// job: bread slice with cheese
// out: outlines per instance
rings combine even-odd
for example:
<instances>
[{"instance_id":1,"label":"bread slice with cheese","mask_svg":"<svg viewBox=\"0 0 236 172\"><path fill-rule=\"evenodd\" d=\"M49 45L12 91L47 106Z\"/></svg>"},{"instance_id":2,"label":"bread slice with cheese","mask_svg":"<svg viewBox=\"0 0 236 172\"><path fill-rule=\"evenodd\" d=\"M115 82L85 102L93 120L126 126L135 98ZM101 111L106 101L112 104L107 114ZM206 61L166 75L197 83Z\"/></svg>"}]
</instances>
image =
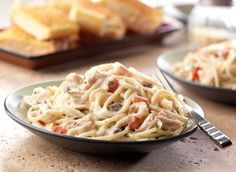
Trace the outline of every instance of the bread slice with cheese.
<instances>
[{"instance_id":1,"label":"bread slice with cheese","mask_svg":"<svg viewBox=\"0 0 236 172\"><path fill-rule=\"evenodd\" d=\"M12 26L6 30L0 31L0 48L3 49L20 54L22 54L28 56L36 56L48 54L60 51L67 50L73 48L78 45L77 40L73 35L69 36L69 37L51 40L42 41L36 39L19 28L15 26Z\"/></svg>"},{"instance_id":2,"label":"bread slice with cheese","mask_svg":"<svg viewBox=\"0 0 236 172\"><path fill-rule=\"evenodd\" d=\"M79 33L79 28L77 24L73 22L68 20L68 15L59 9L53 8L47 5L39 6L30 6L22 5L24 6L14 7L11 14L11 16L12 22L27 33L31 35L40 40L45 40L56 39L66 37L70 35L74 35Z\"/></svg>"},{"instance_id":3,"label":"bread slice with cheese","mask_svg":"<svg viewBox=\"0 0 236 172\"><path fill-rule=\"evenodd\" d=\"M70 10L69 16L70 20L71 20L78 23L81 29L91 33L98 36L102 38L115 39L122 39L124 36L126 29L126 28L121 18L110 10L102 5L93 3L91 1L87 0L74 0Z\"/></svg>"},{"instance_id":4,"label":"bread slice with cheese","mask_svg":"<svg viewBox=\"0 0 236 172\"><path fill-rule=\"evenodd\" d=\"M161 25L163 17L163 13L161 10L152 8L146 5L138 0L101 0L101 3L115 12L121 17L128 28L129 29L135 32L145 34L152 33L157 30L157 28Z\"/></svg>"}]
</instances>

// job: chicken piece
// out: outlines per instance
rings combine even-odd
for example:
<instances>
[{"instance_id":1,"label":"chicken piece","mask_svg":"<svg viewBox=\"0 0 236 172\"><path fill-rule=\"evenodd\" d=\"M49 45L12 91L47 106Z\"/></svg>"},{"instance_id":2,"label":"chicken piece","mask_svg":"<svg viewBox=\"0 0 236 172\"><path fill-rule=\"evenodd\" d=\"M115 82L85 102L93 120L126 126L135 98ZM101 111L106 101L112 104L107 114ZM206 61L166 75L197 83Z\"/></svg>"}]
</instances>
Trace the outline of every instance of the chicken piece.
<instances>
[{"instance_id":1,"label":"chicken piece","mask_svg":"<svg viewBox=\"0 0 236 172\"><path fill-rule=\"evenodd\" d=\"M106 76L105 74L97 70L88 70L90 71L86 72L84 76L85 76L84 81L82 87L82 89L86 89L85 90L90 88L93 84L99 80L104 80Z\"/></svg>"},{"instance_id":2,"label":"chicken piece","mask_svg":"<svg viewBox=\"0 0 236 172\"><path fill-rule=\"evenodd\" d=\"M67 92L74 90L78 90L80 85L82 84L83 80L82 76L79 75L75 73L72 73L68 75L65 79L65 80L62 85L64 91Z\"/></svg>"}]
</instances>

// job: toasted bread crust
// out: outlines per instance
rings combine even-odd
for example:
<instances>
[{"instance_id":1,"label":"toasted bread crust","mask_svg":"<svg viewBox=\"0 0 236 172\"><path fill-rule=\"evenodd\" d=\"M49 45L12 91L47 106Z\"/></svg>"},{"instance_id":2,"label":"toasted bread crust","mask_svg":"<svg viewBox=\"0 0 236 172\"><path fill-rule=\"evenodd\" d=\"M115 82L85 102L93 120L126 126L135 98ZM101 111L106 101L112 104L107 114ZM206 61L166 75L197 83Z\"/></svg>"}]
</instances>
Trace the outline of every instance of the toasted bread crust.
<instances>
[{"instance_id":1,"label":"toasted bread crust","mask_svg":"<svg viewBox=\"0 0 236 172\"><path fill-rule=\"evenodd\" d=\"M73 0L50 0L49 2L49 6L53 8L59 9L67 14L69 14L70 11L73 3Z\"/></svg>"},{"instance_id":2,"label":"toasted bread crust","mask_svg":"<svg viewBox=\"0 0 236 172\"><path fill-rule=\"evenodd\" d=\"M44 41L38 40L36 39L19 28L15 26L11 26L11 27L7 29L0 32L0 47L17 53L22 54L29 56L34 56L47 54L59 51L66 50L72 48L74 48L77 42L77 39L73 38L76 36L71 36L67 38L51 40L49 41Z\"/></svg>"},{"instance_id":3,"label":"toasted bread crust","mask_svg":"<svg viewBox=\"0 0 236 172\"><path fill-rule=\"evenodd\" d=\"M111 11L111 10L99 4L95 4L87 0L76 0L74 2L70 12L69 17L71 20L76 22L80 25L81 29L103 38L118 39L119 39L123 38L126 30L126 28L123 22L119 16Z\"/></svg>"},{"instance_id":4,"label":"toasted bread crust","mask_svg":"<svg viewBox=\"0 0 236 172\"><path fill-rule=\"evenodd\" d=\"M72 34L78 33L78 25L68 20L68 19L67 15L63 12L57 9L49 7L50 6L27 6L23 7L22 7L14 9L11 16L13 23L29 34L40 40L45 40L57 38L61 38L69 35Z\"/></svg>"},{"instance_id":5,"label":"toasted bread crust","mask_svg":"<svg viewBox=\"0 0 236 172\"><path fill-rule=\"evenodd\" d=\"M161 10L152 8L144 4L137 0L103 0L103 4L121 16L123 20L129 29L136 32L145 34L154 32L160 25L162 21L163 16L163 12Z\"/></svg>"}]
</instances>

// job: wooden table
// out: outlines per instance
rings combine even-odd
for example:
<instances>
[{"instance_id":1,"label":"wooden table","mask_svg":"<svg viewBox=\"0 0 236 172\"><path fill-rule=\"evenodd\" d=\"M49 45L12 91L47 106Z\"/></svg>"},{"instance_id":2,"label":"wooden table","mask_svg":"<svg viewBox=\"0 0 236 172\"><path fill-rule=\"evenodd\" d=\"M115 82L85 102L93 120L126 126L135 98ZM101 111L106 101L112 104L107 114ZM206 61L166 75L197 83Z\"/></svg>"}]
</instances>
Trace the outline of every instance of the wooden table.
<instances>
[{"instance_id":1,"label":"wooden table","mask_svg":"<svg viewBox=\"0 0 236 172\"><path fill-rule=\"evenodd\" d=\"M0 118L0 171L18 172L25 171L44 171L69 171L73 172L78 171L167 171L214 171L236 171L236 148L235 144L223 150L220 149L213 143L199 130L195 132L192 136L168 146L155 151L144 156L132 156L126 157L118 156L95 156L82 154L66 150L47 142L31 133L10 119L5 113L3 107L3 99L9 92L16 88L26 84L43 80L63 78L70 72L75 72L82 73L92 66L103 63L119 61L128 66L132 66L145 73L150 74L154 72L156 58L162 53L172 49L179 43L180 39L165 46L155 45L151 45L139 47L115 55L120 58L115 58L114 55L106 55L107 59L104 56L92 57L82 61L64 66L59 66L48 69L34 71L23 68L0 61L0 91L1 95ZM236 139L236 107L221 104L207 100L197 96L197 93L192 93L176 85L179 91L197 101L202 107L205 112L206 118L232 138L234 142Z\"/></svg>"}]
</instances>

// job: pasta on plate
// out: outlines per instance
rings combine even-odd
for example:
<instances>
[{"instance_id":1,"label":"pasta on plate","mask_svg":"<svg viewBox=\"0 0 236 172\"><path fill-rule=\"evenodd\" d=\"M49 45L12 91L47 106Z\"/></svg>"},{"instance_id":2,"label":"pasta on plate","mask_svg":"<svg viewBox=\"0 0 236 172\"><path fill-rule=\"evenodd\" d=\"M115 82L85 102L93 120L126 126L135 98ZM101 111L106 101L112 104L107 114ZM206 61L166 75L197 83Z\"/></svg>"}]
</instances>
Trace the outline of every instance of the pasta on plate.
<instances>
[{"instance_id":1,"label":"pasta on plate","mask_svg":"<svg viewBox=\"0 0 236 172\"><path fill-rule=\"evenodd\" d=\"M103 140L111 140L115 141L122 140L151 140L171 136L178 135L186 129L189 123L188 116L188 111L180 96L175 95L175 94L164 89L162 85L156 80L139 72L133 68L128 68L117 62L116 63L106 64L93 67L83 75L72 73L67 76L60 86L50 86L46 88L39 87L34 89L32 94L24 97L22 105L26 110L27 119L35 126L44 128L50 131L72 136L83 138L87 138Z\"/></svg>"},{"instance_id":2,"label":"pasta on plate","mask_svg":"<svg viewBox=\"0 0 236 172\"><path fill-rule=\"evenodd\" d=\"M187 54L183 61L174 64L173 68L173 72L175 75L185 79L191 81L205 85L224 88L229 89L236 90L236 40L229 41L210 45L211 46L204 47L194 52Z\"/></svg>"}]
</instances>

